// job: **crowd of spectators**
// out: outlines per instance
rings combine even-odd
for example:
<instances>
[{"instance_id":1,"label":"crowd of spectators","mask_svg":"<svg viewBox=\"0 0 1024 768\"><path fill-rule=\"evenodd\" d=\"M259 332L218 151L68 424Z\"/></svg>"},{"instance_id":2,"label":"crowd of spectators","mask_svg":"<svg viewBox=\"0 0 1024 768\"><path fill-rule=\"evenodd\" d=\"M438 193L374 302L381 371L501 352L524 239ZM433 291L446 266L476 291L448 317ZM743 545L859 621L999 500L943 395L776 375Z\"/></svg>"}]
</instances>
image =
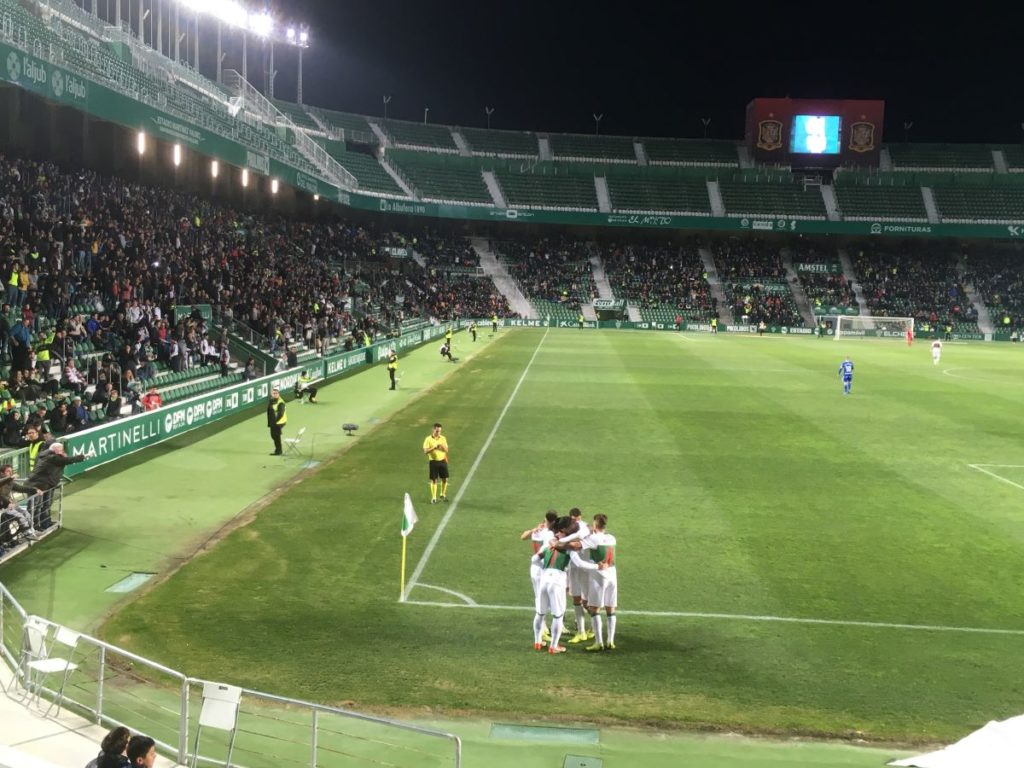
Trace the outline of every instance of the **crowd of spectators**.
<instances>
[{"instance_id":1,"label":"crowd of spectators","mask_svg":"<svg viewBox=\"0 0 1024 768\"><path fill-rule=\"evenodd\" d=\"M855 269L867 303L867 313L873 315L904 317L914 317L916 327L925 330L947 326L961 330L977 330L977 312L967 296L959 272L956 256L938 248L908 242L898 246L881 247L876 244L864 244L851 248Z\"/></svg>"},{"instance_id":2,"label":"crowd of spectators","mask_svg":"<svg viewBox=\"0 0 1024 768\"><path fill-rule=\"evenodd\" d=\"M719 241L714 244L713 249L716 266L726 297L730 301L734 319L739 323L756 325L802 327L804 322L792 294L777 244L768 243L759 238L731 238L726 241Z\"/></svg>"},{"instance_id":3,"label":"crowd of spectators","mask_svg":"<svg viewBox=\"0 0 1024 768\"><path fill-rule=\"evenodd\" d=\"M964 281L973 284L980 294L988 309L991 320L996 330L1016 333L1018 338L1024 329L1024 259L1017 246L1000 248L988 246L964 249L963 255L965 266Z\"/></svg>"},{"instance_id":4,"label":"crowd of spectators","mask_svg":"<svg viewBox=\"0 0 1024 768\"><path fill-rule=\"evenodd\" d=\"M687 320L697 322L706 321L717 314L717 300L712 297L704 266L696 247L671 245L660 246L612 245L605 250L603 257L606 275L616 297L625 299L642 310L666 310Z\"/></svg>"},{"instance_id":5,"label":"crowd of spectators","mask_svg":"<svg viewBox=\"0 0 1024 768\"><path fill-rule=\"evenodd\" d=\"M409 278L420 313L442 321L458 318L488 318L495 314L502 318L514 316L506 298L496 287L491 278L482 273L479 256L468 239L457 235L441 235L427 231L413 238L414 249L424 259L425 273L422 279Z\"/></svg>"},{"instance_id":6,"label":"crowd of spectators","mask_svg":"<svg viewBox=\"0 0 1024 768\"><path fill-rule=\"evenodd\" d=\"M506 263L509 272L527 298L561 305L570 312L579 312L582 303L589 303L599 295L594 283L589 247L586 243L564 239L558 240L543 239L534 241L505 241L493 243L494 249Z\"/></svg>"},{"instance_id":7,"label":"crowd of spectators","mask_svg":"<svg viewBox=\"0 0 1024 768\"><path fill-rule=\"evenodd\" d=\"M434 261L468 263L476 257L468 242L429 238L421 242L336 219L314 223L244 212L180 191L145 186L83 170L66 171L52 163L0 157L0 279L4 280L0 313L0 359L9 364L3 389L7 408L46 398L54 421L61 424L65 409L73 414L67 429L75 428L76 397L80 397L92 424L100 409L110 419L145 407L143 399L164 370L185 371L194 366L213 365L226 374L231 364L225 336L215 333L197 313L175 316L175 306L209 304L226 328L245 330L272 354L289 354L299 345L322 353L330 345L355 346L398 329L404 319L419 315L508 315L508 306L489 280L465 280L440 271L424 271L411 257L397 258L398 248L425 247Z\"/></svg>"},{"instance_id":8,"label":"crowd of spectators","mask_svg":"<svg viewBox=\"0 0 1024 768\"><path fill-rule=\"evenodd\" d=\"M815 314L858 314L859 309L853 289L843 272L840 262L834 249L821 250L805 240L793 247L791 256L798 278Z\"/></svg>"}]
</instances>

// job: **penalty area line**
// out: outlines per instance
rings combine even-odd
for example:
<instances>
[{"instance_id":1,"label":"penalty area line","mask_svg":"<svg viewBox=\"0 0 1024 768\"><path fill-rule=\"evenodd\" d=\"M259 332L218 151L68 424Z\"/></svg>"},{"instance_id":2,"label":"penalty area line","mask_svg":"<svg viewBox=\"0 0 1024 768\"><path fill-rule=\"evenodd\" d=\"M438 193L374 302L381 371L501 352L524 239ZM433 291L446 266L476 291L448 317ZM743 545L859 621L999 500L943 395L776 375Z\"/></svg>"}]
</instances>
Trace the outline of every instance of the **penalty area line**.
<instances>
[{"instance_id":1,"label":"penalty area line","mask_svg":"<svg viewBox=\"0 0 1024 768\"><path fill-rule=\"evenodd\" d=\"M1021 490L1024 490L1024 486L986 469L983 467L990 466L1000 468L1016 468L1021 465L1008 465L986 464L968 464L967 466Z\"/></svg>"},{"instance_id":2,"label":"penalty area line","mask_svg":"<svg viewBox=\"0 0 1024 768\"><path fill-rule=\"evenodd\" d=\"M894 629L920 631L1020 636L1024 636L1024 629L1008 629L952 626L828 619L720 613L625 610L615 612L619 615L670 618L712 619L770 623L783 623L877 629ZM528 606L486 604L446 603L429 601L407 600L407 604L431 607L527 612L533 612L535 608Z\"/></svg>"},{"instance_id":3,"label":"penalty area line","mask_svg":"<svg viewBox=\"0 0 1024 768\"><path fill-rule=\"evenodd\" d=\"M440 538L455 512L465 491L469 486L483 458L486 453L528 374L550 330L546 329L543 335L497 419L485 442L470 468L462 485L436 529L409 580L401 597L401 602L406 602L411 591L416 585Z\"/></svg>"}]
</instances>

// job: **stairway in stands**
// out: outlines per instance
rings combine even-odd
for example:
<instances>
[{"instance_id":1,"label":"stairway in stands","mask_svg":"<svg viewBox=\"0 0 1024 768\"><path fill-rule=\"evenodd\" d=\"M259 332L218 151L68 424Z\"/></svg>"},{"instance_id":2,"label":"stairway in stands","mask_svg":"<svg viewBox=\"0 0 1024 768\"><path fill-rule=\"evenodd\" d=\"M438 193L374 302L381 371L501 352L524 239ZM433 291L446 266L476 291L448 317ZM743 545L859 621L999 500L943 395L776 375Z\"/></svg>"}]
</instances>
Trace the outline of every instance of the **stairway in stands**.
<instances>
[{"instance_id":1,"label":"stairway in stands","mask_svg":"<svg viewBox=\"0 0 1024 768\"><path fill-rule=\"evenodd\" d=\"M806 326L812 329L816 324L816 320L810 305L810 301L795 269L792 258L792 251L784 247L780 252L781 261L786 273L786 279L796 305Z\"/></svg>"},{"instance_id":2,"label":"stairway in stands","mask_svg":"<svg viewBox=\"0 0 1024 768\"><path fill-rule=\"evenodd\" d=\"M992 334L995 329L990 313L983 297L974 284L966 280L965 275L967 268L966 261L961 253L958 259L958 272L967 296L977 311L977 322L979 330L985 334Z\"/></svg>"},{"instance_id":3,"label":"stairway in stands","mask_svg":"<svg viewBox=\"0 0 1024 768\"><path fill-rule=\"evenodd\" d=\"M506 297L512 310L524 318L531 318L537 315L533 307L520 290L515 281L501 263L496 254L491 248L487 238L481 237L472 237L471 241L473 248L480 258L480 264L484 273L491 278L497 289Z\"/></svg>"},{"instance_id":4,"label":"stairway in stands","mask_svg":"<svg viewBox=\"0 0 1024 768\"><path fill-rule=\"evenodd\" d=\"M725 294L714 261L713 255L709 248L701 246L698 250L703 263L712 297L717 301L717 309L719 322L726 325L734 321L729 311L730 303Z\"/></svg>"},{"instance_id":5,"label":"stairway in stands","mask_svg":"<svg viewBox=\"0 0 1024 768\"><path fill-rule=\"evenodd\" d=\"M870 314L868 310L868 306L860 283L857 279L851 258L845 248L836 249L843 269L843 274L853 291L858 305L858 314Z\"/></svg>"}]
</instances>

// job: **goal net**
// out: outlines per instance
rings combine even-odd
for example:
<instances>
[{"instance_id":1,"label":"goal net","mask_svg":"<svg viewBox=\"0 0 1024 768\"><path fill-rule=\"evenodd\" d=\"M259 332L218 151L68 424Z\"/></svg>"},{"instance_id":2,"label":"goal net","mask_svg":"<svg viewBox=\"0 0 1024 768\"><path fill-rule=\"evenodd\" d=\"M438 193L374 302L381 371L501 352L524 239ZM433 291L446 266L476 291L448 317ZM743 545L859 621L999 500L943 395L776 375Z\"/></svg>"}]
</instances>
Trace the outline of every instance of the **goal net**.
<instances>
[{"instance_id":1,"label":"goal net","mask_svg":"<svg viewBox=\"0 0 1024 768\"><path fill-rule=\"evenodd\" d=\"M834 340L870 337L903 339L909 331L914 331L914 319L907 317L889 317L864 315L854 316L839 315L834 318L833 325L835 329Z\"/></svg>"}]
</instances>

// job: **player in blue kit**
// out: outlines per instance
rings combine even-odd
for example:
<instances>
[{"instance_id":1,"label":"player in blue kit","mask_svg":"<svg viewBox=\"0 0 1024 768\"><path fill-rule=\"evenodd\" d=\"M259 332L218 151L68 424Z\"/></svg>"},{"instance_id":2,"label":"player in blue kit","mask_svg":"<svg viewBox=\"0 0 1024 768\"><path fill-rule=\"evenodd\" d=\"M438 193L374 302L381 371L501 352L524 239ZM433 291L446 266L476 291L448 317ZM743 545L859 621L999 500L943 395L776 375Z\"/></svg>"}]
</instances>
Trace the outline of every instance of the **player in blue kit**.
<instances>
[{"instance_id":1,"label":"player in blue kit","mask_svg":"<svg viewBox=\"0 0 1024 768\"><path fill-rule=\"evenodd\" d=\"M854 365L851 359L848 357L846 357L839 367L838 372L842 379L843 385L843 394L851 394Z\"/></svg>"}]
</instances>

